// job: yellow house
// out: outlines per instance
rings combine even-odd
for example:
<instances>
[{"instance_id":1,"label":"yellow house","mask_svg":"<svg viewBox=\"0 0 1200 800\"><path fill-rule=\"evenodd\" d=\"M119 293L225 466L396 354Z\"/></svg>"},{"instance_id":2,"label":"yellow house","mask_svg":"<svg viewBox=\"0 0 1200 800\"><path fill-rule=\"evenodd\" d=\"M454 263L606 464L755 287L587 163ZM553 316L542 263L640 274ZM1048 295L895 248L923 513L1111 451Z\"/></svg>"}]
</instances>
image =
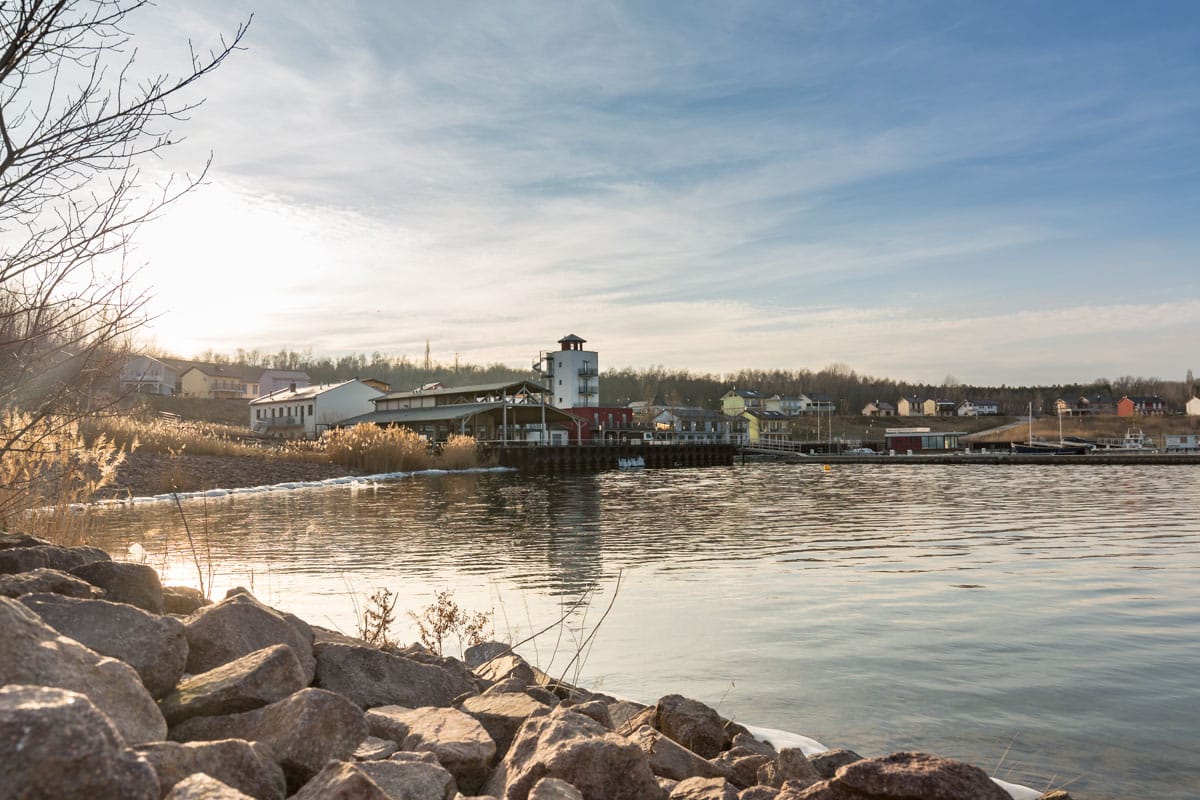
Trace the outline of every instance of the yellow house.
<instances>
[{"instance_id":1,"label":"yellow house","mask_svg":"<svg viewBox=\"0 0 1200 800\"><path fill-rule=\"evenodd\" d=\"M747 422L748 441L752 444L785 441L789 439L791 417L781 412L754 409L746 411L741 415Z\"/></svg>"},{"instance_id":2,"label":"yellow house","mask_svg":"<svg viewBox=\"0 0 1200 800\"><path fill-rule=\"evenodd\" d=\"M746 390L732 389L721 397L721 408L723 413L729 416L742 416L748 411L767 409L768 396L761 392L754 390Z\"/></svg>"},{"instance_id":3,"label":"yellow house","mask_svg":"<svg viewBox=\"0 0 1200 800\"><path fill-rule=\"evenodd\" d=\"M182 373L180 380L184 397L253 399L259 396L260 380L263 370L259 368L251 368L233 365L195 364Z\"/></svg>"}]
</instances>

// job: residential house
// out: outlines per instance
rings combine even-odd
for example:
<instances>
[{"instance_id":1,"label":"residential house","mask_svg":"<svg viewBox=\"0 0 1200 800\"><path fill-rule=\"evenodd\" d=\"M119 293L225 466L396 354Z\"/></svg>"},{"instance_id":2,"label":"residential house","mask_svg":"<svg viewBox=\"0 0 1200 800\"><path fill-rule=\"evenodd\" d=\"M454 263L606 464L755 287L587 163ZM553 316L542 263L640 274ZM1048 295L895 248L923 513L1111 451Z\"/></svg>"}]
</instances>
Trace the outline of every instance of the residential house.
<instances>
[{"instance_id":1,"label":"residential house","mask_svg":"<svg viewBox=\"0 0 1200 800\"><path fill-rule=\"evenodd\" d=\"M1117 415L1122 417L1139 416L1163 416L1167 413L1166 403L1163 399L1156 396L1149 397L1141 396L1124 396L1117 403Z\"/></svg>"},{"instance_id":2,"label":"residential house","mask_svg":"<svg viewBox=\"0 0 1200 800\"><path fill-rule=\"evenodd\" d=\"M1115 415L1117 411L1117 401L1109 395L1096 395L1091 397L1083 396L1072 399L1056 399L1055 404L1056 414L1068 416L1086 416Z\"/></svg>"},{"instance_id":3,"label":"residential house","mask_svg":"<svg viewBox=\"0 0 1200 800\"><path fill-rule=\"evenodd\" d=\"M896 416L896 407L888 402L877 401L867 403L861 412L863 416L879 417L884 416Z\"/></svg>"},{"instance_id":4,"label":"residential house","mask_svg":"<svg viewBox=\"0 0 1200 800\"><path fill-rule=\"evenodd\" d=\"M806 412L821 415L831 415L837 412L837 404L834 399L827 395L814 393L808 396L810 403Z\"/></svg>"},{"instance_id":5,"label":"residential house","mask_svg":"<svg viewBox=\"0 0 1200 800\"><path fill-rule=\"evenodd\" d=\"M1200 397L1193 396L1193 397L1189 399L1185 405L1185 411L1188 416L1200 416Z\"/></svg>"},{"instance_id":6,"label":"residential house","mask_svg":"<svg viewBox=\"0 0 1200 800\"><path fill-rule=\"evenodd\" d=\"M721 397L721 412L730 416L742 416L746 411L755 410L766 410L768 396L756 390L741 390L734 388Z\"/></svg>"},{"instance_id":7,"label":"residential house","mask_svg":"<svg viewBox=\"0 0 1200 800\"><path fill-rule=\"evenodd\" d=\"M954 401L942 400L929 398L924 401L922 408L924 416L955 416L956 404Z\"/></svg>"},{"instance_id":8,"label":"residential house","mask_svg":"<svg viewBox=\"0 0 1200 800\"><path fill-rule=\"evenodd\" d=\"M661 432L670 432L672 440L682 443L723 443L744 444L747 433L747 421L741 417L731 417L722 413L702 408L682 407L675 407L664 410L651 420L656 435Z\"/></svg>"},{"instance_id":9,"label":"residential house","mask_svg":"<svg viewBox=\"0 0 1200 800\"><path fill-rule=\"evenodd\" d=\"M250 427L257 433L280 438L301 439L312 439L343 420L367 413L372 409L372 400L382 395L378 390L354 378L340 383L301 387L291 386L250 400Z\"/></svg>"},{"instance_id":10,"label":"residential house","mask_svg":"<svg viewBox=\"0 0 1200 800\"><path fill-rule=\"evenodd\" d=\"M788 441L790 437L790 428L793 418L786 415L781 412L762 409L751 409L746 411L741 415L746 421L746 435L748 444L768 443Z\"/></svg>"},{"instance_id":11,"label":"residential house","mask_svg":"<svg viewBox=\"0 0 1200 800\"><path fill-rule=\"evenodd\" d=\"M270 394L282 389L294 386L298 388L311 386L311 378L307 373L302 371L268 369L262 371L259 377L259 388L260 394Z\"/></svg>"},{"instance_id":12,"label":"residential house","mask_svg":"<svg viewBox=\"0 0 1200 800\"><path fill-rule=\"evenodd\" d=\"M812 409L812 399L803 394L795 396L780 395L776 394L766 400L765 409L778 411L788 416L796 416L807 413Z\"/></svg>"},{"instance_id":13,"label":"residential house","mask_svg":"<svg viewBox=\"0 0 1200 800\"><path fill-rule=\"evenodd\" d=\"M958 404L956 411L957 415L965 417L969 416L976 417L981 416L1000 415L999 403L993 400L986 399L974 400L967 399Z\"/></svg>"},{"instance_id":14,"label":"residential house","mask_svg":"<svg viewBox=\"0 0 1200 800\"><path fill-rule=\"evenodd\" d=\"M169 395L175 394L179 373L173 365L163 360L144 355L138 355L125 358L120 373L120 388L123 393L131 392L144 394Z\"/></svg>"},{"instance_id":15,"label":"residential house","mask_svg":"<svg viewBox=\"0 0 1200 800\"><path fill-rule=\"evenodd\" d=\"M263 369L234 365L194 363L182 372L180 378L182 394L190 397L227 399L232 398L253 399L260 396L260 381Z\"/></svg>"},{"instance_id":16,"label":"residential house","mask_svg":"<svg viewBox=\"0 0 1200 800\"><path fill-rule=\"evenodd\" d=\"M925 412L925 399L915 395L908 395L900 398L897 404L897 408L898 416L904 417L917 416L923 416Z\"/></svg>"}]
</instances>

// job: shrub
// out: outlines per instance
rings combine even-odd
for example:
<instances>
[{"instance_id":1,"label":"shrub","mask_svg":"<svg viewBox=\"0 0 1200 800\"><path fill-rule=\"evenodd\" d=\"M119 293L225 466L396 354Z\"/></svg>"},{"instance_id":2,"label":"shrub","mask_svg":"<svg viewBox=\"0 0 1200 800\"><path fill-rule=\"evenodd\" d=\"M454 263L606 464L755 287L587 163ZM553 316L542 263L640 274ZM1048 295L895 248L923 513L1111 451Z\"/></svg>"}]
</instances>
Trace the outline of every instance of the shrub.
<instances>
[{"instance_id":1,"label":"shrub","mask_svg":"<svg viewBox=\"0 0 1200 800\"><path fill-rule=\"evenodd\" d=\"M443 445L441 451L441 457L442 467L446 469L465 469L474 467L478 465L477 452L477 444L473 437L455 434L451 434Z\"/></svg>"},{"instance_id":2,"label":"shrub","mask_svg":"<svg viewBox=\"0 0 1200 800\"><path fill-rule=\"evenodd\" d=\"M369 472L386 472L405 471L428 468L432 460L425 437L407 428L397 427L385 428L366 423L362 423L350 428L333 429L323 434L322 442L330 461L358 470Z\"/></svg>"}]
</instances>

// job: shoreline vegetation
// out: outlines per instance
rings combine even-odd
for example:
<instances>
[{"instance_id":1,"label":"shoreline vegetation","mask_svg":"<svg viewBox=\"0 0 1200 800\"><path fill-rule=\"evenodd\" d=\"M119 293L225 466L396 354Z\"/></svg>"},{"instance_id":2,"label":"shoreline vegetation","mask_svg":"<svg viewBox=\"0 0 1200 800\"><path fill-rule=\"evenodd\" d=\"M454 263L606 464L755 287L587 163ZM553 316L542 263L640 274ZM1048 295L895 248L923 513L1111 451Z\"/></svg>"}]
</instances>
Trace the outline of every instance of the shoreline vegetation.
<instances>
[{"instance_id":1,"label":"shoreline vegetation","mask_svg":"<svg viewBox=\"0 0 1200 800\"><path fill-rule=\"evenodd\" d=\"M215 604L190 587L163 587L153 567L115 560L93 547L59 547L30 536L0 533L0 628L8 643L0 659L0 732L22 730L21 737L0 735L6 791L29 798L68 796L180 799L204 788L218 798L348 797L441 800L469 797L515 800L882 800L935 797L968 800L1068 800L1065 790L1042 792L993 780L979 767L923 753L903 752L868 758L792 734L748 727L724 718L704 702L672 693L646 705L572 685L543 671L502 642L486 641L466 613L454 617L475 643L460 660L438 653L441 636L404 647L377 636L370 641L314 626L234 588ZM363 614L364 629L385 624L393 612L384 599L382 615ZM447 618L431 606L423 617L436 625ZM558 636L553 623L540 634Z\"/></svg>"}]
</instances>

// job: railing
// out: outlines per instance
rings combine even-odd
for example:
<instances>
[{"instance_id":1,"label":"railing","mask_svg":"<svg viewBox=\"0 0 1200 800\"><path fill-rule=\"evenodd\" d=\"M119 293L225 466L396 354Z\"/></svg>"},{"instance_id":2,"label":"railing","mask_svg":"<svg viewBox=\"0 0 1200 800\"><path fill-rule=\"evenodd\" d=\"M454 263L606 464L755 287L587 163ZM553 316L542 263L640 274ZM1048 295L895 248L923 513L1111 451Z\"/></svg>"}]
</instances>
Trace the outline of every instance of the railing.
<instances>
[{"instance_id":1,"label":"railing","mask_svg":"<svg viewBox=\"0 0 1200 800\"><path fill-rule=\"evenodd\" d=\"M598 387L592 386L585 382L581 382L578 389L578 393L581 395L594 395L598 394Z\"/></svg>"},{"instance_id":2,"label":"railing","mask_svg":"<svg viewBox=\"0 0 1200 800\"><path fill-rule=\"evenodd\" d=\"M594 367L587 366L579 368L578 373L579 377L596 377L598 374L598 370Z\"/></svg>"}]
</instances>

